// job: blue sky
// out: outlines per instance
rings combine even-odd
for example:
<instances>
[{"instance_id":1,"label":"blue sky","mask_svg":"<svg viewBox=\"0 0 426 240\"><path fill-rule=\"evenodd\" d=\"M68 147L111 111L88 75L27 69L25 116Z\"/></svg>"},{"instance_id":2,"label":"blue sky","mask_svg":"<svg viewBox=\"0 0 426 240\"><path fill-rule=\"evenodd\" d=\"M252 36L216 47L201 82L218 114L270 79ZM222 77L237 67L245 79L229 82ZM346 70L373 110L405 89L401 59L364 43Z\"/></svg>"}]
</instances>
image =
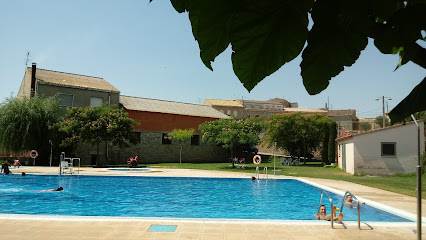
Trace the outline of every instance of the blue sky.
<instances>
[{"instance_id":1,"label":"blue sky","mask_svg":"<svg viewBox=\"0 0 426 240\"><path fill-rule=\"evenodd\" d=\"M371 40L356 63L331 80L329 87L318 95L310 96L304 88L300 74L300 56L284 66L275 73L266 78L249 93L241 84L232 69L230 47L213 62L213 72L205 67L199 57L199 47L193 36L187 14L178 14L173 8L168 0L155 0L148 5L149 0L116 1L29 1L16 0L0 2L0 103L7 97L16 96L26 68L26 52L30 52L29 66L35 61L38 68L101 77L119 89L123 95L192 103L202 104L205 98L266 100L277 97L284 98L292 102L298 102L300 107L320 108L325 106L328 98L332 109L357 109L357 116L374 117L382 114L382 102L375 99L384 95L393 98L389 103L389 110L402 100L426 76L426 70L412 63L408 63L398 70L394 72L398 59L397 55L383 55L375 48Z\"/></svg>"}]
</instances>

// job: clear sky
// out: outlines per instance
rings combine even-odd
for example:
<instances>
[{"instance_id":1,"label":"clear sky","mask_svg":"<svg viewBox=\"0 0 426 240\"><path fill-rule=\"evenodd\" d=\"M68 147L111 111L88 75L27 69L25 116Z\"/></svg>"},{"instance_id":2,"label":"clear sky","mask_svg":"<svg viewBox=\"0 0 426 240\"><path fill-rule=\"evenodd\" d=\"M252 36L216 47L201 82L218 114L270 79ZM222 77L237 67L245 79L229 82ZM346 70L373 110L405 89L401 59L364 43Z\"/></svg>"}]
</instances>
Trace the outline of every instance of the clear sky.
<instances>
[{"instance_id":1,"label":"clear sky","mask_svg":"<svg viewBox=\"0 0 426 240\"><path fill-rule=\"evenodd\" d=\"M187 14L178 14L168 0L155 0L149 4L147 0L111 1L90 1L84 0L62 1L55 0L33 1L14 0L0 2L0 102L11 96L16 96L25 72L28 50L30 54L28 66L35 61L38 68L99 77L103 78L120 90L123 95L200 104L207 98L220 99L235 99L266 100L277 97L284 98L291 102L298 102L300 108L323 108L328 98L332 109L357 109L357 116L374 117L382 114L382 102L374 99L383 96L390 97L389 110L396 106L426 76L426 71L411 62L394 72L399 57L395 55L384 55L379 52L371 40L356 63L331 80L329 87L318 95L310 96L304 88L300 74L300 56L284 66L275 73L266 78L249 93L241 84L232 69L230 47L216 59L213 65L213 72L206 68L199 57L198 43L194 40Z\"/></svg>"}]
</instances>

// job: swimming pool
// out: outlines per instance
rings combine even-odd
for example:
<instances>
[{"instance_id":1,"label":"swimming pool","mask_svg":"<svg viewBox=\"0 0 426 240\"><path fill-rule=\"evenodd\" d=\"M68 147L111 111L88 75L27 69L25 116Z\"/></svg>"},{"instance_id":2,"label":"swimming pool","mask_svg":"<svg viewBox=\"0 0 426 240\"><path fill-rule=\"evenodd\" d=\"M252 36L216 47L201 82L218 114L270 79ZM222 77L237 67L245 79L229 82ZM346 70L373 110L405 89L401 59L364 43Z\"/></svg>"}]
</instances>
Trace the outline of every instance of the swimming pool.
<instances>
[{"instance_id":1,"label":"swimming pool","mask_svg":"<svg viewBox=\"0 0 426 240\"><path fill-rule=\"evenodd\" d=\"M313 215L317 210L320 197L322 190L299 181L291 179L275 179L256 181L238 178L205 178L171 177L97 176L64 176L42 175L28 175L24 177L17 175L2 176L0 188L0 195L3 202L7 202L9 207L0 209L0 213L7 214L31 214L54 215L143 217L190 218L250 219L310 220L314 220ZM361 221L372 221L408 222L411 221L369 206L361 206ZM345 221L357 221L356 209L344 208ZM36 191L59 187L63 186L65 190L61 192L45 192L41 193ZM340 206L343 197L330 193L334 203ZM331 211L326 204L328 213Z\"/></svg>"}]
</instances>

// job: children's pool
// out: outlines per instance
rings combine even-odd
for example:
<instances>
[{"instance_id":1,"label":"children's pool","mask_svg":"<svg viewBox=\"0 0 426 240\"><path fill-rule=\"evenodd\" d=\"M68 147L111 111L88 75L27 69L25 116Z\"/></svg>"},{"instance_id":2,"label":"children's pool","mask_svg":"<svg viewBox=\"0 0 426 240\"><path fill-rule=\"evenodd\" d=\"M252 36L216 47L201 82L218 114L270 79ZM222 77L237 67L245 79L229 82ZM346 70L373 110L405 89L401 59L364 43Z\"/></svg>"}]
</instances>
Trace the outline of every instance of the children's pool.
<instances>
[{"instance_id":1,"label":"children's pool","mask_svg":"<svg viewBox=\"0 0 426 240\"><path fill-rule=\"evenodd\" d=\"M0 194L4 207L0 208L0 213L9 214L73 215L80 216L108 216L141 217L196 218L247 219L310 220L314 220L313 214L317 212L322 190L299 181L287 179L251 181L250 179L230 178L153 177L115 176L70 176L32 175L28 174L24 177L16 174L1 177ZM408 220L366 205L361 205L361 221L407 222ZM343 212L345 216L343 221L357 221L357 210L345 207ZM342 196L330 193L334 203L340 207L342 200ZM37 192L43 190L56 188L61 185L65 191L57 192ZM324 198L328 213L330 213L329 200Z\"/></svg>"}]
</instances>

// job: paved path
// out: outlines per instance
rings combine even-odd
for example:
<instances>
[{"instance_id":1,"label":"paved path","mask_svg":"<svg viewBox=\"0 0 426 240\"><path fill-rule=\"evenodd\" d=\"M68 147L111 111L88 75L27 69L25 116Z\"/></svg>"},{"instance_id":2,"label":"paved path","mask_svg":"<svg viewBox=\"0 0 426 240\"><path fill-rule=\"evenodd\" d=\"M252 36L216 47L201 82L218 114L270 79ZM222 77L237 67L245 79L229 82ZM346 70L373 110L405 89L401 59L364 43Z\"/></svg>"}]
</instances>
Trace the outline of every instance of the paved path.
<instances>
[{"instance_id":1,"label":"paved path","mask_svg":"<svg viewBox=\"0 0 426 240\"><path fill-rule=\"evenodd\" d=\"M264 221L257 223L250 221L200 221L164 219L120 218L81 218L65 217L0 215L0 239L96 239L169 239L182 240L187 239L208 240L212 239L227 240L235 239L239 240L308 239L384 239L416 239L416 234L412 231L416 229L416 223L403 224L381 223L362 224L362 230L357 229L357 223L351 222L343 224L335 224L335 229L331 229L329 222L323 221L294 221L272 222ZM351 183L341 181L322 179L302 178L302 180L334 189L333 191L344 192L348 189L360 199L371 205L376 205L415 217L416 211L416 199L412 197ZM149 172L128 172L108 171L104 169L88 168L80 168L80 174L95 175L127 175L150 176L180 176L203 177L245 177L249 178L252 174L215 171L167 168L159 168ZM25 167L21 169L12 170L15 174L23 171L27 173L41 173L58 174L58 168L40 167ZM171 233L153 232L146 231L153 224L177 225L176 231ZM426 213L425 201L423 201L423 214ZM426 228L422 228L425 234Z\"/></svg>"}]
</instances>

